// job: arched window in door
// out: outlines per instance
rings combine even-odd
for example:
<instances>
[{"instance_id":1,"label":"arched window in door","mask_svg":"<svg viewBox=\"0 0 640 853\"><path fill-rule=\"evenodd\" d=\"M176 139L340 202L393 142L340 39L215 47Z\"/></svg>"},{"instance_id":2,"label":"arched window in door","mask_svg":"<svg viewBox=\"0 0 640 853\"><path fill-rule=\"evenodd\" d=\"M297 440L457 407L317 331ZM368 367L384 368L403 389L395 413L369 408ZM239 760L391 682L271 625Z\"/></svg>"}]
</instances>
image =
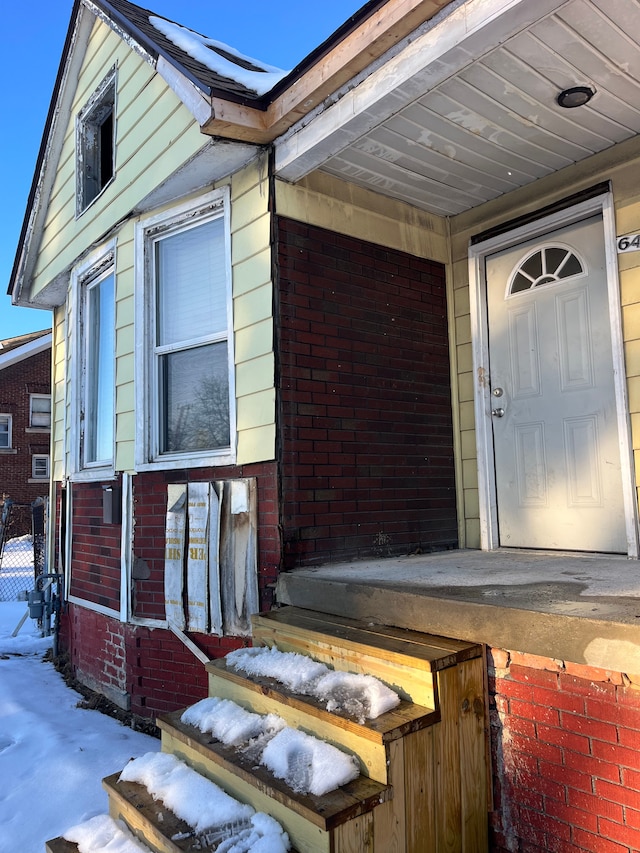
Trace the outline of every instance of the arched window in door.
<instances>
[{"instance_id":1,"label":"arched window in door","mask_svg":"<svg viewBox=\"0 0 640 853\"><path fill-rule=\"evenodd\" d=\"M515 267L509 279L507 294L511 296L537 287L561 282L567 279L583 275L586 271L586 266L570 247L559 244L549 244L542 247L538 247L525 256Z\"/></svg>"}]
</instances>

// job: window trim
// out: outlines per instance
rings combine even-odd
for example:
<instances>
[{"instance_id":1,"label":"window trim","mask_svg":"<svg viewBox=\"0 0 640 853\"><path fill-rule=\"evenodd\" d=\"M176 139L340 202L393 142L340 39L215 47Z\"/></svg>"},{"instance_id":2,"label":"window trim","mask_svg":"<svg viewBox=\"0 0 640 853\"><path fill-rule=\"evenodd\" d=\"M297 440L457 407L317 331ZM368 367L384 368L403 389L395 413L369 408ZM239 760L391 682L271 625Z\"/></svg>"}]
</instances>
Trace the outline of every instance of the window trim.
<instances>
[{"instance_id":1,"label":"window trim","mask_svg":"<svg viewBox=\"0 0 640 853\"><path fill-rule=\"evenodd\" d=\"M139 285L135 289L135 328L142 331L143 343L137 346L135 363L136 411L136 434L135 453L136 469L140 471L233 465L236 461L237 428L233 312L233 290L231 260L230 188L226 186L137 223L135 232L136 280ZM152 248L160 237L178 233L187 227L222 216L224 227L224 237L227 328L226 335L229 386L229 417L230 447L217 450L160 453L159 398L156 381L154 332L155 278Z\"/></svg>"},{"instance_id":2,"label":"window trim","mask_svg":"<svg viewBox=\"0 0 640 853\"><path fill-rule=\"evenodd\" d=\"M96 250L72 271L72 298L70 302L71 318L68 326L72 331L71 355L74 368L70 385L70 398L72 416L70 430L71 454L70 458L71 476L72 481L107 479L115 476L115 454L116 404L115 351L113 355L114 361L112 455L111 459L98 462L85 463L83 448L85 430L83 412L87 400L86 391L86 369L88 349L88 340L85 332L88 286L95 284L113 274L114 279L114 318L117 293L116 286L116 243L115 240Z\"/></svg>"},{"instance_id":3,"label":"window trim","mask_svg":"<svg viewBox=\"0 0 640 853\"><path fill-rule=\"evenodd\" d=\"M35 453L37 454L32 454L32 479L36 482L45 482L49 480L50 476L50 454ZM36 474L36 460L42 460L42 459L46 460L46 475L40 476Z\"/></svg>"},{"instance_id":4,"label":"window trim","mask_svg":"<svg viewBox=\"0 0 640 853\"><path fill-rule=\"evenodd\" d=\"M75 155L76 177L76 218L80 217L83 213L91 207L115 179L116 171L116 113L117 91L117 66L114 65L76 116L75 138L76 142ZM112 119L111 136L111 173L109 178L91 198L87 200L87 188L86 163L89 159L87 139L89 128L96 127L100 128L104 122L98 124L90 119L96 110L108 100L111 104L111 115ZM100 149L97 154L100 160Z\"/></svg>"},{"instance_id":5,"label":"window trim","mask_svg":"<svg viewBox=\"0 0 640 853\"><path fill-rule=\"evenodd\" d=\"M5 446L0 446L0 452L13 451L13 415L9 413L4 412L0 412L0 419L5 419L6 417L7 422L8 444Z\"/></svg>"},{"instance_id":6,"label":"window trim","mask_svg":"<svg viewBox=\"0 0 640 853\"><path fill-rule=\"evenodd\" d=\"M31 393L29 403L29 431L46 432L50 432L52 423L52 394L35 393ZM33 402L35 398L42 399L48 399L50 403L49 412L49 426L39 426L33 424Z\"/></svg>"}]
</instances>

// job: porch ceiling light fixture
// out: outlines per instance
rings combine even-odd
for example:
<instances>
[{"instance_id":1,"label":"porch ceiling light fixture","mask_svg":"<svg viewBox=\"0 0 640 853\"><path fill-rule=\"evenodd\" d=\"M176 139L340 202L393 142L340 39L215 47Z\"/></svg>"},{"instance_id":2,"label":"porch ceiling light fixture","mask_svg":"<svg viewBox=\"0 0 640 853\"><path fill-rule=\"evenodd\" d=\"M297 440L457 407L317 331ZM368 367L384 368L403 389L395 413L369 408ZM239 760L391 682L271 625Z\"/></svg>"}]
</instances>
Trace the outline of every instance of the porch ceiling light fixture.
<instances>
[{"instance_id":1,"label":"porch ceiling light fixture","mask_svg":"<svg viewBox=\"0 0 640 853\"><path fill-rule=\"evenodd\" d=\"M559 93L556 100L561 107L569 109L585 105L591 100L595 93L593 88L585 86L578 86L565 89Z\"/></svg>"}]
</instances>

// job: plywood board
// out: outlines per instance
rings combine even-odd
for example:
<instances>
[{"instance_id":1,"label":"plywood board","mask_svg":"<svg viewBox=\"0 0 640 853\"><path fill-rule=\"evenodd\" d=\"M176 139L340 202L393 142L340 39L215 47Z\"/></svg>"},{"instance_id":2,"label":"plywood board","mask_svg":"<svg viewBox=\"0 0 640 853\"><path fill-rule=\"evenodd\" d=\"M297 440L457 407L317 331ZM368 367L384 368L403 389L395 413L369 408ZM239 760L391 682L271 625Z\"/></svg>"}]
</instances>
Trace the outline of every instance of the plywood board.
<instances>
[{"instance_id":1,"label":"plywood board","mask_svg":"<svg viewBox=\"0 0 640 853\"><path fill-rule=\"evenodd\" d=\"M187 594L188 630L196 632L206 632L208 627L208 549L209 483L189 483L187 491L188 501L188 540L187 563Z\"/></svg>"},{"instance_id":2,"label":"plywood board","mask_svg":"<svg viewBox=\"0 0 640 853\"><path fill-rule=\"evenodd\" d=\"M209 483L209 504L210 508L208 544L209 556L209 600L210 632L218 636L222 636L223 632L222 603L221 598L220 553L220 527L221 507L223 496L223 482Z\"/></svg>"},{"instance_id":3,"label":"plywood board","mask_svg":"<svg viewBox=\"0 0 640 853\"><path fill-rule=\"evenodd\" d=\"M220 557L221 565L221 591L224 627L225 633L234 636L245 636L251 633L250 616L259 610L257 571L257 486L255 478L229 481L224 484L224 496L222 504Z\"/></svg>"},{"instance_id":4,"label":"plywood board","mask_svg":"<svg viewBox=\"0 0 640 853\"><path fill-rule=\"evenodd\" d=\"M170 484L167 487L167 508L165 530L165 561L164 574L165 610L167 621L181 630L185 629L185 622L183 602L183 569L186 505L186 486Z\"/></svg>"}]
</instances>

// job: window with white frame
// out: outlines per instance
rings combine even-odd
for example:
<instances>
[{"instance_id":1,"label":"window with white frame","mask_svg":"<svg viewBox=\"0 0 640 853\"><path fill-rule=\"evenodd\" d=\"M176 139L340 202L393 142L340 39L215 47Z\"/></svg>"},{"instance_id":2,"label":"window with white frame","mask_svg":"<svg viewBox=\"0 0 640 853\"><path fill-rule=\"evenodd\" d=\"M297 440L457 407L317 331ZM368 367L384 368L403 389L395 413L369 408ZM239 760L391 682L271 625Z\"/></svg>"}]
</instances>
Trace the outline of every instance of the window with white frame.
<instances>
[{"instance_id":1,"label":"window with white frame","mask_svg":"<svg viewBox=\"0 0 640 853\"><path fill-rule=\"evenodd\" d=\"M109 73L78 115L76 124L77 188L77 214L82 213L102 192L114 177L115 169L115 120L116 74L115 67Z\"/></svg>"},{"instance_id":2,"label":"window with white frame","mask_svg":"<svg viewBox=\"0 0 640 853\"><path fill-rule=\"evenodd\" d=\"M77 392L77 413L79 426L78 445L78 466L80 470L102 469L113 466L114 452L115 390L115 277L112 252L79 278L78 301L79 305L78 344L76 355L79 361L80 374Z\"/></svg>"},{"instance_id":3,"label":"window with white frame","mask_svg":"<svg viewBox=\"0 0 640 853\"><path fill-rule=\"evenodd\" d=\"M32 457L32 479L38 479L49 480L49 454L34 454Z\"/></svg>"},{"instance_id":4,"label":"window with white frame","mask_svg":"<svg viewBox=\"0 0 640 853\"><path fill-rule=\"evenodd\" d=\"M51 395L39 394L30 394L30 427L34 429L44 429L49 430L51 426Z\"/></svg>"},{"instance_id":5,"label":"window with white frame","mask_svg":"<svg viewBox=\"0 0 640 853\"><path fill-rule=\"evenodd\" d=\"M12 416L9 414L0 414L0 450L12 448Z\"/></svg>"},{"instance_id":6,"label":"window with white frame","mask_svg":"<svg viewBox=\"0 0 640 853\"><path fill-rule=\"evenodd\" d=\"M209 201L195 210L184 208L170 216L143 223L138 235L139 246L144 254L147 298L140 319L148 333L146 374L150 393L145 397L148 431L143 461L161 463L228 462L232 453L232 437L235 433L231 307L231 286L228 213L225 193L217 192L208 197Z\"/></svg>"}]
</instances>

